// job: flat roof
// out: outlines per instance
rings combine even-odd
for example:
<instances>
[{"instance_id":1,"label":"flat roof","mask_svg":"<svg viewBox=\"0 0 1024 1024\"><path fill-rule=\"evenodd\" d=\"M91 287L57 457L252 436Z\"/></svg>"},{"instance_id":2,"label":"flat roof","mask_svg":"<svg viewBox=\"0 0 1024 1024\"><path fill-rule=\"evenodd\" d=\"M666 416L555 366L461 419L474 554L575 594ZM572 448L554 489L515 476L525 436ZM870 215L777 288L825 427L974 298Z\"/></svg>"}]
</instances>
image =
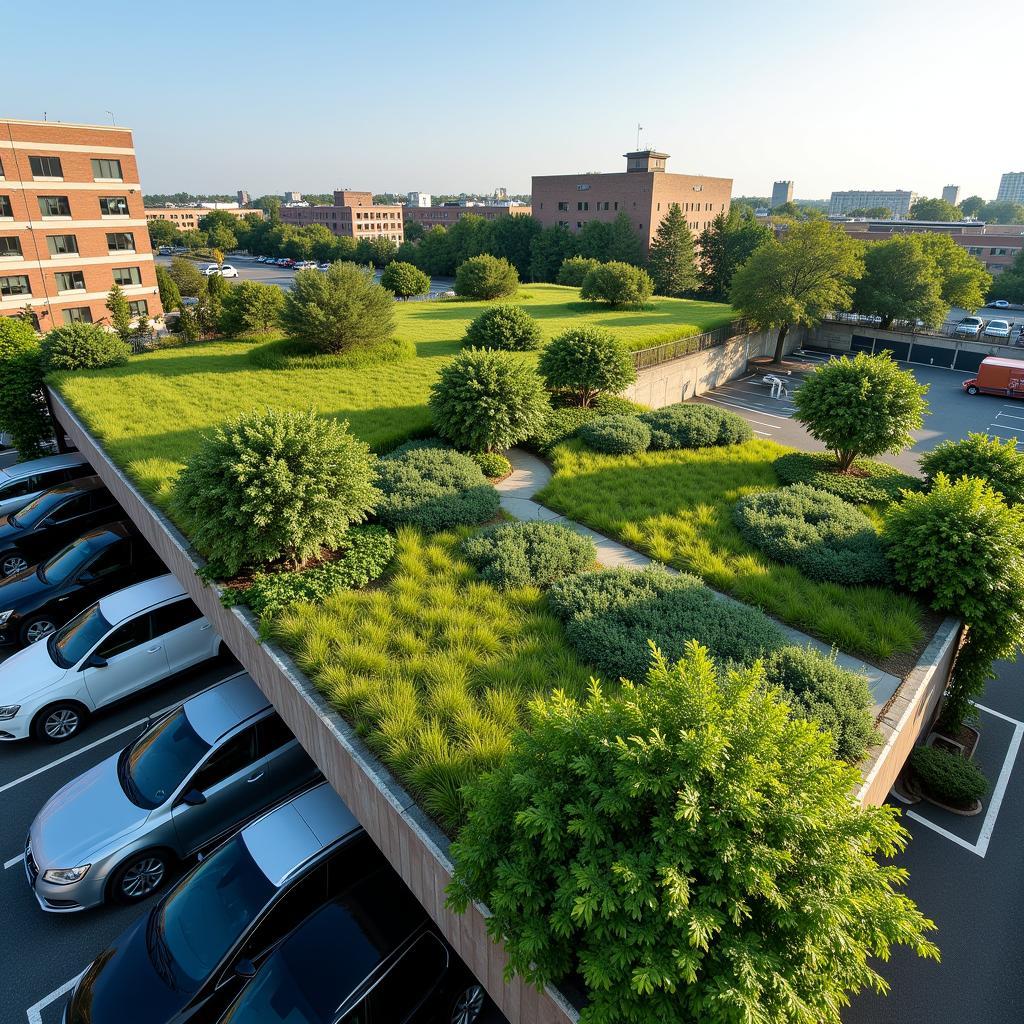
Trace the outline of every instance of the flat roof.
<instances>
[{"instance_id":1,"label":"flat roof","mask_svg":"<svg viewBox=\"0 0 1024 1024\"><path fill-rule=\"evenodd\" d=\"M36 126L58 126L66 128L131 132L132 128L110 124L94 124L67 122L56 120L27 120L7 118L2 118L0 123Z\"/></svg>"}]
</instances>

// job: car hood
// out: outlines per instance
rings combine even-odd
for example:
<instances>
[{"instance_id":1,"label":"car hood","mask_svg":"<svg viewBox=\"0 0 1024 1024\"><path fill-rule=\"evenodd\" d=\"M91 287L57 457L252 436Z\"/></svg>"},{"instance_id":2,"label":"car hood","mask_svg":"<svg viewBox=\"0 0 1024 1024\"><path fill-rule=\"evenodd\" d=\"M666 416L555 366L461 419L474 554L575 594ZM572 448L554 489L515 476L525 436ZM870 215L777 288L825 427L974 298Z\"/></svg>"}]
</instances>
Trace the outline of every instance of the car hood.
<instances>
[{"instance_id":1,"label":"car hood","mask_svg":"<svg viewBox=\"0 0 1024 1024\"><path fill-rule=\"evenodd\" d=\"M30 832L34 859L41 870L60 867L73 867L92 862L96 856L104 854L110 845L125 836L136 832L145 824L150 812L133 804L126 796L118 780L117 765L120 754L114 754L63 787L47 801L34 820Z\"/></svg>"},{"instance_id":2,"label":"car hood","mask_svg":"<svg viewBox=\"0 0 1024 1024\"><path fill-rule=\"evenodd\" d=\"M22 605L26 602L30 604L41 594L49 593L51 587L38 576L37 567L31 567L20 573L0 580L0 612L12 609L20 612Z\"/></svg>"},{"instance_id":3,"label":"car hood","mask_svg":"<svg viewBox=\"0 0 1024 1024\"><path fill-rule=\"evenodd\" d=\"M50 658L46 639L41 639L12 655L0 665L0 704L15 704L60 682L70 671L59 666Z\"/></svg>"}]
</instances>

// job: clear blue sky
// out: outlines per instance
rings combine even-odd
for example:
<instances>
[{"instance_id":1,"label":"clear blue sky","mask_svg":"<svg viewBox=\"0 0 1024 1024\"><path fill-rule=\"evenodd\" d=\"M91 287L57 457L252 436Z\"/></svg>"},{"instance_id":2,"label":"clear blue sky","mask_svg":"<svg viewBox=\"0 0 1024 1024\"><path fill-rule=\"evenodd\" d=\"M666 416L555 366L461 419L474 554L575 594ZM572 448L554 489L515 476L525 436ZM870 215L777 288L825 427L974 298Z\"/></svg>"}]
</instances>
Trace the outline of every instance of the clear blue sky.
<instances>
[{"instance_id":1,"label":"clear blue sky","mask_svg":"<svg viewBox=\"0 0 1024 1024\"><path fill-rule=\"evenodd\" d=\"M833 188L904 188L935 196L947 182L994 199L1001 172L1024 168L1024 2L1020 0L773 0L610 2L603 0L525 0L516 6L461 2L423 3L284 2L144 1L124 7L51 0L41 7L16 3L2 14L0 116L104 123L112 109L118 123L134 128L145 191L326 191L335 187L403 191L530 190L530 174L620 169L642 123L642 141L671 153L670 170L733 177L735 194L767 194L775 178L792 178L800 198L826 197Z\"/></svg>"}]
</instances>

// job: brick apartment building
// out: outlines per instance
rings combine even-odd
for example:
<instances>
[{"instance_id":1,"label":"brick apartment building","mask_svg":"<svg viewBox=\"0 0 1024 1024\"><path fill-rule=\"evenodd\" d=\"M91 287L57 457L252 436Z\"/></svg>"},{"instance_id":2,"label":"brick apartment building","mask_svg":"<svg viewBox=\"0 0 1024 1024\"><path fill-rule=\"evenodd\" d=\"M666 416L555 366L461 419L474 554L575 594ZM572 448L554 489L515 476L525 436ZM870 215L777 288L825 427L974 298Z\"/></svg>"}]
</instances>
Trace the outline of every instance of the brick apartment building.
<instances>
[{"instance_id":1,"label":"brick apartment building","mask_svg":"<svg viewBox=\"0 0 1024 1024\"><path fill-rule=\"evenodd\" d=\"M562 225L575 232L592 219L611 223L622 211L628 214L632 225L642 238L646 253L661 221L674 203L679 205L693 233L698 234L709 226L718 213L728 213L733 179L669 173L665 170L668 154L646 150L626 153L627 169L623 172L532 176L533 215L546 227Z\"/></svg>"},{"instance_id":2,"label":"brick apartment building","mask_svg":"<svg viewBox=\"0 0 1024 1024\"><path fill-rule=\"evenodd\" d=\"M404 220L420 223L428 230L434 226L450 227L464 216L469 215L478 216L488 221L498 220L510 216L531 216L533 207L526 205L494 205L464 205L454 204L423 206L406 205L403 209Z\"/></svg>"},{"instance_id":3,"label":"brick apartment building","mask_svg":"<svg viewBox=\"0 0 1024 1024\"><path fill-rule=\"evenodd\" d=\"M199 223L202 218L214 212L225 213L238 219L255 214L261 221L264 217L264 211L260 209L240 208L170 207L147 207L144 211L146 220L167 220L174 224L180 231L199 230Z\"/></svg>"},{"instance_id":4,"label":"brick apartment building","mask_svg":"<svg viewBox=\"0 0 1024 1024\"><path fill-rule=\"evenodd\" d=\"M120 283L134 315L162 315L131 130L121 127L0 119L0 315L16 315L29 306L42 332L72 321L102 322L110 318L104 302L113 283Z\"/></svg>"},{"instance_id":5,"label":"brick apartment building","mask_svg":"<svg viewBox=\"0 0 1024 1024\"><path fill-rule=\"evenodd\" d=\"M399 205L373 205L372 193L347 190L335 190L333 205L297 206L282 206L280 211L282 223L300 226L321 224L339 236L352 237L356 239L385 237L399 244L404 240L403 225L403 207Z\"/></svg>"}]
</instances>

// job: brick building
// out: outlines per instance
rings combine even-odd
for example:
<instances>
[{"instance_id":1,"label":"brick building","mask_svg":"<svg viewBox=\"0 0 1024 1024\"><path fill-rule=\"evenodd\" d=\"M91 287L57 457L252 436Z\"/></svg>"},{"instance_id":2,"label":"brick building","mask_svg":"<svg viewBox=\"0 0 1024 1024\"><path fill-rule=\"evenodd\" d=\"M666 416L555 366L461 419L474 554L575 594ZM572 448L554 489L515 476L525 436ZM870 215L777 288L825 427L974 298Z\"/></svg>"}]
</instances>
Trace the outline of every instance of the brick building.
<instances>
[{"instance_id":1,"label":"brick building","mask_svg":"<svg viewBox=\"0 0 1024 1024\"><path fill-rule=\"evenodd\" d=\"M144 211L146 220L167 220L174 224L180 231L199 230L199 222L206 216L214 212L225 213L238 219L248 216L254 215L261 219L265 216L261 209L238 208L170 207L147 207Z\"/></svg>"},{"instance_id":2,"label":"brick building","mask_svg":"<svg viewBox=\"0 0 1024 1024\"><path fill-rule=\"evenodd\" d=\"M533 208L528 205L463 205L453 204L418 206L406 205L403 209L403 216L406 221L413 221L421 224L428 230L435 226L450 227L464 216L469 215L478 216L488 221L492 221L518 215L530 216Z\"/></svg>"},{"instance_id":3,"label":"brick building","mask_svg":"<svg viewBox=\"0 0 1024 1024\"><path fill-rule=\"evenodd\" d=\"M634 229L641 235L646 253L661 221L674 203L679 205L693 233L698 234L709 226L718 213L728 213L733 179L669 173L665 170L668 154L646 150L626 153L627 169L623 172L532 176L532 214L546 227L562 225L575 232L592 219L612 223L621 212L627 213Z\"/></svg>"},{"instance_id":4,"label":"brick building","mask_svg":"<svg viewBox=\"0 0 1024 1024\"><path fill-rule=\"evenodd\" d=\"M28 305L43 332L72 321L102 322L110 318L104 302L113 283L120 283L134 315L158 316L162 314L143 205L143 199L131 130L119 127L0 119L0 315L17 315Z\"/></svg>"},{"instance_id":5,"label":"brick building","mask_svg":"<svg viewBox=\"0 0 1024 1024\"><path fill-rule=\"evenodd\" d=\"M333 205L297 206L282 206L280 212L282 222L300 227L312 224L321 224L339 236L352 237L356 239L385 237L398 244L403 241L403 207L399 205L373 205L372 193L347 190L335 190Z\"/></svg>"}]
</instances>

